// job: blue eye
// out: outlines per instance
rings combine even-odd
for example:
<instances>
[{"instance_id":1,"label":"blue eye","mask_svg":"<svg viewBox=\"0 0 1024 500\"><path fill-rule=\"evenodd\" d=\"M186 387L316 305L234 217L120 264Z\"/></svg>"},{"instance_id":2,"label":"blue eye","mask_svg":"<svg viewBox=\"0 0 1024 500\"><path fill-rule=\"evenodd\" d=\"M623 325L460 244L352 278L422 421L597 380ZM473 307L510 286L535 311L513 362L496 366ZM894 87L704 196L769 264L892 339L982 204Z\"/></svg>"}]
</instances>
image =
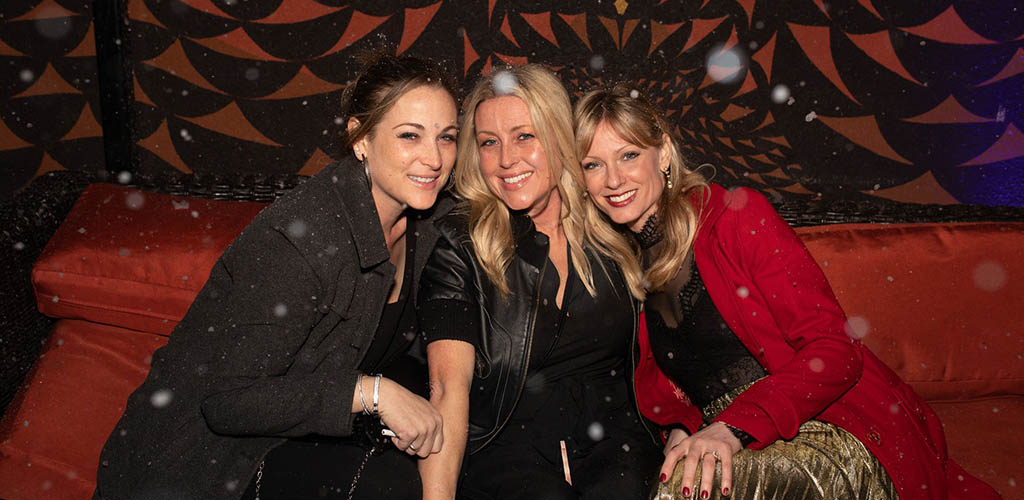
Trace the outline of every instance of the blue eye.
<instances>
[{"instance_id":1,"label":"blue eye","mask_svg":"<svg viewBox=\"0 0 1024 500\"><path fill-rule=\"evenodd\" d=\"M640 156L640 153L636 152L628 152L623 155L623 159L626 160L631 160L636 158Z\"/></svg>"},{"instance_id":2,"label":"blue eye","mask_svg":"<svg viewBox=\"0 0 1024 500\"><path fill-rule=\"evenodd\" d=\"M404 132L398 135L399 138L409 140L415 140L419 138L419 135L413 132Z\"/></svg>"},{"instance_id":3,"label":"blue eye","mask_svg":"<svg viewBox=\"0 0 1024 500\"><path fill-rule=\"evenodd\" d=\"M447 142L454 142L456 141L456 137L454 135L450 134L444 134L440 136L440 140Z\"/></svg>"},{"instance_id":4,"label":"blue eye","mask_svg":"<svg viewBox=\"0 0 1024 500\"><path fill-rule=\"evenodd\" d=\"M528 140L534 138L534 135L529 133L521 133L518 137L519 140Z\"/></svg>"},{"instance_id":5,"label":"blue eye","mask_svg":"<svg viewBox=\"0 0 1024 500\"><path fill-rule=\"evenodd\" d=\"M492 146L496 144L496 142L493 138L489 138L482 141L479 145L481 147L485 147Z\"/></svg>"},{"instance_id":6,"label":"blue eye","mask_svg":"<svg viewBox=\"0 0 1024 500\"><path fill-rule=\"evenodd\" d=\"M590 170L598 168L600 166L599 163L595 162L586 162L582 164L582 168L585 170Z\"/></svg>"}]
</instances>

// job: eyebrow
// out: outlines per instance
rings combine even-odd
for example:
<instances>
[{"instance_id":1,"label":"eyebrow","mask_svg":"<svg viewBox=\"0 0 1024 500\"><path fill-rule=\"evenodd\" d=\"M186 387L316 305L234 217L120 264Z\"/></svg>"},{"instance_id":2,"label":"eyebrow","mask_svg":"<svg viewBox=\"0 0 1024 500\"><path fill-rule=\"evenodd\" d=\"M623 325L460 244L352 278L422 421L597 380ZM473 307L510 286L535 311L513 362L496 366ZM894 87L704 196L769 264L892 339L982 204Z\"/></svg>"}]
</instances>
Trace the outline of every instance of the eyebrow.
<instances>
[{"instance_id":1,"label":"eyebrow","mask_svg":"<svg viewBox=\"0 0 1024 500\"><path fill-rule=\"evenodd\" d=\"M625 145L615 150L614 153L618 154L619 153L623 150L628 148L631 147L639 147L627 141ZM598 157L590 155L587 155L583 157L584 159L588 158L592 158L599 159Z\"/></svg>"},{"instance_id":2,"label":"eyebrow","mask_svg":"<svg viewBox=\"0 0 1024 500\"><path fill-rule=\"evenodd\" d=\"M424 131L427 129L422 125L417 123L407 122L403 122L393 127L393 130L403 126L410 126L422 131ZM449 125L441 130L446 131L450 129L457 129L457 125Z\"/></svg>"},{"instance_id":3,"label":"eyebrow","mask_svg":"<svg viewBox=\"0 0 1024 500\"><path fill-rule=\"evenodd\" d=\"M528 130L532 126L528 124L523 124L515 126L511 129L512 133L520 129L527 128ZM480 134L499 135L495 133L487 130L477 130L476 133Z\"/></svg>"}]
</instances>

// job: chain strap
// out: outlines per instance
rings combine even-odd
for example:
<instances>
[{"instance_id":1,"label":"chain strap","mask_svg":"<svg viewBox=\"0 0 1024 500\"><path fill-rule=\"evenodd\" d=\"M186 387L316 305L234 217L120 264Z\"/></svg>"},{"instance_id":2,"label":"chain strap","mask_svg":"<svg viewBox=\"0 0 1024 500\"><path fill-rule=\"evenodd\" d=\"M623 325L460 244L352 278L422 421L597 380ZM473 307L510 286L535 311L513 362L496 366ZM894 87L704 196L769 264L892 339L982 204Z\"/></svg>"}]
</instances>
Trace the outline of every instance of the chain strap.
<instances>
[{"instance_id":1,"label":"chain strap","mask_svg":"<svg viewBox=\"0 0 1024 500\"><path fill-rule=\"evenodd\" d=\"M261 482L265 461L261 461L259 465L256 473L255 490L255 500L260 500L260 494Z\"/></svg>"},{"instance_id":2,"label":"chain strap","mask_svg":"<svg viewBox=\"0 0 1024 500\"><path fill-rule=\"evenodd\" d=\"M354 476L350 486L347 499L349 500L353 500L354 496L354 492L356 488L361 475L370 458L376 452L376 447L371 447L364 456Z\"/></svg>"},{"instance_id":3,"label":"chain strap","mask_svg":"<svg viewBox=\"0 0 1024 500\"><path fill-rule=\"evenodd\" d=\"M371 457L376 451L376 447L371 447L366 453L355 473L349 489L347 499L349 500L353 500L355 491L362 473ZM255 500L260 500L261 481L265 464L265 461L261 461L256 472L255 491Z\"/></svg>"}]
</instances>

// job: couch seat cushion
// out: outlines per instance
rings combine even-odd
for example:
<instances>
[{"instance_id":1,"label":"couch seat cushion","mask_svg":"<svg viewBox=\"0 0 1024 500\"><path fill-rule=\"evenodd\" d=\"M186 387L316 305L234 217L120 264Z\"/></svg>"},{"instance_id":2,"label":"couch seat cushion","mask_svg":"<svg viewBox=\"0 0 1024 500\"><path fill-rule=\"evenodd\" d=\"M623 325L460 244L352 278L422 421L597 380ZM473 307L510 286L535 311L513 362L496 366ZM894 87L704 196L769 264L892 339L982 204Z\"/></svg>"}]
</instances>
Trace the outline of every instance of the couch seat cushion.
<instances>
[{"instance_id":1,"label":"couch seat cushion","mask_svg":"<svg viewBox=\"0 0 1024 500\"><path fill-rule=\"evenodd\" d=\"M968 472L992 486L1007 500L1024 500L1024 469L1020 452L1024 449L1024 435L1020 431L1024 416L1024 397L1007 396L967 401L934 401L929 403L939 416L944 426L949 454L955 460Z\"/></svg>"},{"instance_id":2,"label":"couch seat cushion","mask_svg":"<svg viewBox=\"0 0 1024 500\"><path fill-rule=\"evenodd\" d=\"M0 498L29 500L67 498L88 499L94 487L100 450L122 413L128 396L144 380L153 351L164 344L168 338L159 335L77 320L62 320L57 322L27 380L31 384L22 388L0 422Z\"/></svg>"}]
</instances>

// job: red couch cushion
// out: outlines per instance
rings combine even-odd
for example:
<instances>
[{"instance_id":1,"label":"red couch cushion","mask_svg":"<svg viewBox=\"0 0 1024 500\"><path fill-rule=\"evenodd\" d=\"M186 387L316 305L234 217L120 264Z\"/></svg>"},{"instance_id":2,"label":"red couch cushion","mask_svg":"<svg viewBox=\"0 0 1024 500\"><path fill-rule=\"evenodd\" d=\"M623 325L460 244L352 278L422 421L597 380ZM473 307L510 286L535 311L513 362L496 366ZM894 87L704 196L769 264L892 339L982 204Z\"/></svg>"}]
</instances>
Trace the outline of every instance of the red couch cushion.
<instances>
[{"instance_id":1,"label":"red couch cushion","mask_svg":"<svg viewBox=\"0 0 1024 500\"><path fill-rule=\"evenodd\" d=\"M152 352L166 342L167 337L79 320L59 320L27 379L30 384L21 390L0 422L0 499L88 499L94 487L100 450L123 411L128 396L143 380L149 368Z\"/></svg>"},{"instance_id":2,"label":"red couch cushion","mask_svg":"<svg viewBox=\"0 0 1024 500\"><path fill-rule=\"evenodd\" d=\"M848 330L862 339L887 364L901 374L926 400L970 398L1024 393L1024 324L1019 320L1024 309L1024 223L904 224L854 224L800 228L799 234L827 276L849 319Z\"/></svg>"},{"instance_id":3,"label":"red couch cushion","mask_svg":"<svg viewBox=\"0 0 1024 500\"><path fill-rule=\"evenodd\" d=\"M1019 431L1024 413L1024 397L1008 396L967 401L945 402L935 402L929 403L939 416L944 426L949 455L962 465L969 473L984 481L999 491L1005 500L1015 500L1024 499L1024 472L1021 465L1021 452L1024 448L1024 435Z\"/></svg>"},{"instance_id":4,"label":"red couch cushion","mask_svg":"<svg viewBox=\"0 0 1024 500\"><path fill-rule=\"evenodd\" d=\"M111 184L93 184L86 189L68 216L51 239L33 268L32 278L40 311L52 317L81 319L167 335L180 320L207 279L214 262L239 233L265 205L261 203L211 200L151 193Z\"/></svg>"}]
</instances>

